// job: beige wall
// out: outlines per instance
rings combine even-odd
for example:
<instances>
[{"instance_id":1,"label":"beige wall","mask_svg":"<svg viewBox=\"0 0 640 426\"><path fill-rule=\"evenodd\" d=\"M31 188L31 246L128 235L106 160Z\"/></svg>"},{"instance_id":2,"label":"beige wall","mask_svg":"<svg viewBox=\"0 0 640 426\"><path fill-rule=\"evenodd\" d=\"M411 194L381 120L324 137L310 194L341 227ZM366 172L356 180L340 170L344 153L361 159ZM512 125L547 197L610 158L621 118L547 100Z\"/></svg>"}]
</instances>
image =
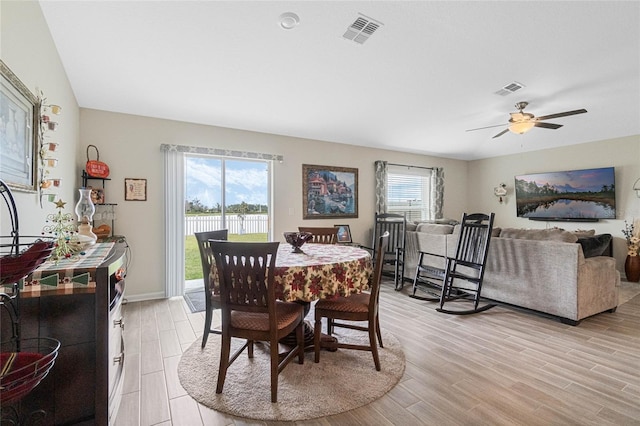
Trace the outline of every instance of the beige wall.
<instances>
[{"instance_id":1,"label":"beige wall","mask_svg":"<svg viewBox=\"0 0 640 426\"><path fill-rule=\"evenodd\" d=\"M99 147L101 160L109 163L111 174L105 190L107 202L118 203L115 233L125 235L132 249L133 261L128 278L128 297L133 300L137 297L155 297L163 291L164 232L163 213L163 158L159 147L162 143L233 149L284 155L284 162L274 164L274 186L273 213L275 218L273 240L284 241L282 233L304 225L312 226L333 225L335 220L302 220L302 163L359 168L359 217L355 219L341 219L340 223L350 224L355 241L367 243L374 216L374 161L382 159L390 162L420 166L444 166L446 179L444 212L447 217L459 217L466 207L467 162L398 152L362 148L353 146L224 128L86 109L81 109L81 153L89 142ZM124 201L123 178L147 178L148 202ZM80 158L77 165L80 170L84 164L84 158Z\"/></svg>"},{"instance_id":2,"label":"beige wall","mask_svg":"<svg viewBox=\"0 0 640 426\"><path fill-rule=\"evenodd\" d=\"M72 211L76 200L78 171L76 157L79 133L79 111L78 106L38 3L33 1L0 1L0 52L2 60L35 95L41 89L48 102L62 106L62 114L54 117L60 123L57 131L47 133L46 139L60 144L54 156L59 160L57 167L51 170L50 177L62 178L62 185L58 191L59 197L67 202L68 211ZM18 205L21 235L40 235L47 214L56 212L54 204L45 201L41 209L39 202L39 197L35 194L13 191ZM3 217L1 235L7 235L7 222L4 218L7 211L3 204L0 208L0 213Z\"/></svg>"},{"instance_id":3,"label":"beige wall","mask_svg":"<svg viewBox=\"0 0 640 426\"><path fill-rule=\"evenodd\" d=\"M624 219L631 221L635 218L640 218L640 200L632 189L634 183L640 176L640 135L628 137L513 155L504 156L469 162L469 183L475 190L469 190L469 207L481 211L492 211L496 213L496 226L505 227L531 228L560 227L568 230L583 229L596 229L597 233L610 233L614 238L614 253L619 271L624 271L623 263L626 256L626 244L621 232L624 226ZM617 220L602 220L596 223L562 222L540 222L516 217L516 211L514 189L514 177L520 174L579 169L605 167L614 166L616 171L616 211ZM504 203L500 204L493 194L493 188L503 181L507 186L508 194Z\"/></svg>"}]
</instances>

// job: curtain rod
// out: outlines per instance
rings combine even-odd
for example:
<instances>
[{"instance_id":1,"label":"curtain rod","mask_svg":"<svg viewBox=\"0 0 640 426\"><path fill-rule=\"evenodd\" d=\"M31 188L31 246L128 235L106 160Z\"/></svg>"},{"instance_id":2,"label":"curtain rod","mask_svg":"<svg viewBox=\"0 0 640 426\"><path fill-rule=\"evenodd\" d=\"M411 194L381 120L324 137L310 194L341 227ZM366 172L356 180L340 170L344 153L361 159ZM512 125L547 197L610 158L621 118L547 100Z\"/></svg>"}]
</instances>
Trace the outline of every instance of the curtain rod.
<instances>
[{"instance_id":1,"label":"curtain rod","mask_svg":"<svg viewBox=\"0 0 640 426\"><path fill-rule=\"evenodd\" d=\"M419 168L428 170L432 170L434 169L433 167L415 166L402 164L392 163L387 163L388 165L404 167L415 168Z\"/></svg>"}]
</instances>

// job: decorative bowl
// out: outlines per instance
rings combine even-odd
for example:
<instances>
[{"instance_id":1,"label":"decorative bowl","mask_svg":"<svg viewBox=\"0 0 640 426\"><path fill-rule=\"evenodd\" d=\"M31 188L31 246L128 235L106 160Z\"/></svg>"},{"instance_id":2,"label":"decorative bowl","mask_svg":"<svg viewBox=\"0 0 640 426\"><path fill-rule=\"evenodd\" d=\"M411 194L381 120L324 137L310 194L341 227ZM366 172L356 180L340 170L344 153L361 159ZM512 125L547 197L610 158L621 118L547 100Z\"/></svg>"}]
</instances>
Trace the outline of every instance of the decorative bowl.
<instances>
[{"instance_id":1,"label":"decorative bowl","mask_svg":"<svg viewBox=\"0 0 640 426\"><path fill-rule=\"evenodd\" d=\"M312 239L313 234L309 232L284 232L284 236L287 243L288 243L295 249L291 252L298 253L303 253L300 247L308 240Z\"/></svg>"}]
</instances>

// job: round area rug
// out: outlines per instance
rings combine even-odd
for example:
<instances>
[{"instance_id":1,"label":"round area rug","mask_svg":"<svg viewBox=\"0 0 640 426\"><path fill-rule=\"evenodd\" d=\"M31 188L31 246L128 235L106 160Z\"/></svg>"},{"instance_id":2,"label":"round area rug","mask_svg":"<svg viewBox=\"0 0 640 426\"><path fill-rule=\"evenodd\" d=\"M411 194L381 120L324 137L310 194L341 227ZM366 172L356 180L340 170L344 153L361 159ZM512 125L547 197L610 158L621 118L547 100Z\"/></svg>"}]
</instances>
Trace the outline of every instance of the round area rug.
<instances>
[{"instance_id":1,"label":"round area rug","mask_svg":"<svg viewBox=\"0 0 640 426\"><path fill-rule=\"evenodd\" d=\"M314 363L314 352L306 352L303 366L298 364L296 358L279 374L278 403L271 403L270 386L269 348L261 342L254 345L254 358L250 361L245 350L228 369L222 394L215 394L219 361L221 338L210 334L206 348L200 349L201 339L197 340L183 353L178 368L180 382L189 395L200 403L213 409L236 416L262 420L292 421L309 419L341 413L368 404L382 396L396 385L402 376L405 368L405 357L400 344L395 336L382 330L383 348L379 348L381 371L376 371L371 352L342 349L333 352L321 351L319 364ZM353 330L336 328L333 335L341 341L365 345L368 340L368 333ZM240 339L232 339L232 352L243 344Z\"/></svg>"}]
</instances>

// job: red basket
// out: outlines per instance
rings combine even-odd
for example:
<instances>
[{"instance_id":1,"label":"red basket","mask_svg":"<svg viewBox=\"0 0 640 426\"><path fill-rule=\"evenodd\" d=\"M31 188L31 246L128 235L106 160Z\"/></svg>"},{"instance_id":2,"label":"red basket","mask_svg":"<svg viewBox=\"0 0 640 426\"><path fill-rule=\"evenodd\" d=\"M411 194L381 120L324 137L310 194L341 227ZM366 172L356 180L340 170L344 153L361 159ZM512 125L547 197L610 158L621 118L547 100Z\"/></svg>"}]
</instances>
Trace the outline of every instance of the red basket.
<instances>
[{"instance_id":1,"label":"red basket","mask_svg":"<svg viewBox=\"0 0 640 426\"><path fill-rule=\"evenodd\" d=\"M18 281L31 273L49 257L53 249L53 243L49 241L36 241L25 251L17 255L7 255L0 258L0 285L14 283Z\"/></svg>"},{"instance_id":2,"label":"red basket","mask_svg":"<svg viewBox=\"0 0 640 426\"><path fill-rule=\"evenodd\" d=\"M60 346L60 342L50 338L21 339L19 352L1 351L0 356L0 401L2 405L18 401L34 389L47 375L53 366Z\"/></svg>"}]
</instances>

